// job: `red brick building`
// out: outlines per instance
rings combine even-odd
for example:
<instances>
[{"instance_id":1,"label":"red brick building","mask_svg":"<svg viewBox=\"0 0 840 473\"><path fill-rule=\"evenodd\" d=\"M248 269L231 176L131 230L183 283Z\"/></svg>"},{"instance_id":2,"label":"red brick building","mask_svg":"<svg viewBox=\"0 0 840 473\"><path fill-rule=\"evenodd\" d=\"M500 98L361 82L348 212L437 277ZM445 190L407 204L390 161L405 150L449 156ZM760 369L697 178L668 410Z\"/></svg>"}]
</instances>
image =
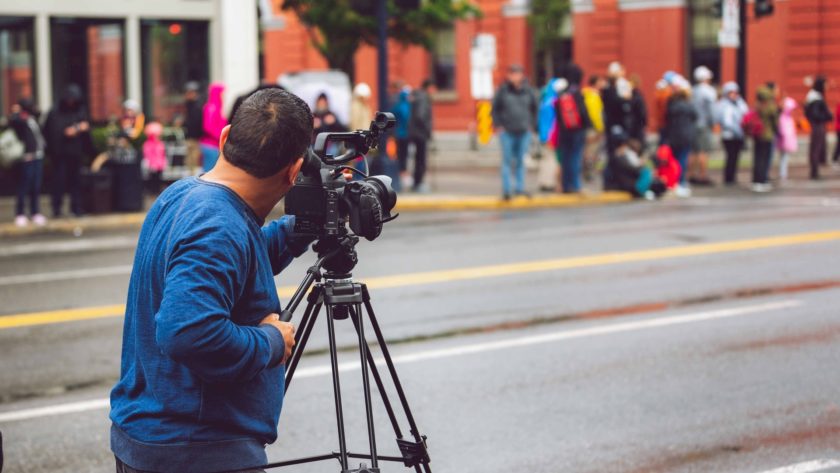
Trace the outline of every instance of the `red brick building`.
<instances>
[{"instance_id":1,"label":"red brick building","mask_svg":"<svg viewBox=\"0 0 840 473\"><path fill-rule=\"evenodd\" d=\"M652 91L653 86L665 70L675 70L689 77L693 68L702 64L715 71L717 83L736 79L736 49L717 47L717 33L721 23L712 13L713 0L573 0L574 59L587 73L605 71L609 61L618 60L631 72L639 74L647 91ZM840 21L840 0L775 0L775 14L758 19L754 18L752 0L748 6L747 51L747 96L752 100L757 86L768 81L775 81L786 94L802 102L807 92L804 77L822 73L834 80L840 79L840 34L835 30ZM829 94L829 102L834 103L837 99Z\"/></svg>"},{"instance_id":2,"label":"red brick building","mask_svg":"<svg viewBox=\"0 0 840 473\"><path fill-rule=\"evenodd\" d=\"M456 22L451 29L439 31L435 51L430 52L418 47L406 47L393 43L389 45L389 76L391 80L402 80L415 87L427 78L435 78L439 90L434 99L435 128L442 130L466 130L474 119L475 103L470 91L470 45L478 33L490 33L496 37L497 58L494 83L498 85L508 64L518 63L524 66L530 75L533 71L532 51L527 22L527 3L523 0L476 0L475 4L484 12L482 18ZM310 43L309 34L294 14L280 11L279 6L283 2L274 2L276 14L284 19L284 27L264 32L264 79L274 81L281 73L313 69L327 69L327 64ZM376 85L376 48L365 46L356 53L355 81L368 83L373 90L375 104L378 91Z\"/></svg>"},{"instance_id":3,"label":"red brick building","mask_svg":"<svg viewBox=\"0 0 840 473\"><path fill-rule=\"evenodd\" d=\"M639 75L648 97L652 97L654 85L666 70L675 70L689 77L694 67L703 64L715 71L717 82L736 79L735 49L718 47L717 38L721 21L712 14L713 0L572 0L572 53L566 59L581 64L586 74L604 73L609 62L619 60L628 71ZM438 81L443 85L435 98L436 129L465 131L473 121L475 105L470 89L470 45L478 33L489 33L496 37L497 55L494 84L500 83L507 65L517 63L524 65L528 74L536 81L536 56L532 46L532 35L527 24L528 2L524 0L474 0L484 14L482 18L456 22L451 30L439 32L437 50L430 52L418 48L390 44L389 73L392 79L401 79L415 86L428 76L438 79L442 64L449 75ZM749 6L748 49L748 96L752 98L756 85L774 80L786 92L801 101L806 93L803 77L820 73L840 81L840 35L831 28L840 25L840 0L775 0L775 14L759 19L753 18L751 0ZM326 63L309 42L309 34L294 15L279 11L279 1L275 5L275 13L286 21L283 27L265 33L264 79L274 81L280 73L311 69L326 69ZM376 50L371 47L364 47L356 53L356 80L367 82L376 91Z\"/></svg>"}]
</instances>

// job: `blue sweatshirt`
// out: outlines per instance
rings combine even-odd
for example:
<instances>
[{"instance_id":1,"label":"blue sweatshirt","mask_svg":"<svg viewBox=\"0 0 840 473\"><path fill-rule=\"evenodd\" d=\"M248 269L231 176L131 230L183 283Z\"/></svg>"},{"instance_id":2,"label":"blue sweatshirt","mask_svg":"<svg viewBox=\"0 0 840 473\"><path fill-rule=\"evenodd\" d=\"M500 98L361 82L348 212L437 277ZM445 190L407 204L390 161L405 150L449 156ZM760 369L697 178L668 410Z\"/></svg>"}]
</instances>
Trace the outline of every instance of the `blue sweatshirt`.
<instances>
[{"instance_id":1,"label":"blue sweatshirt","mask_svg":"<svg viewBox=\"0 0 840 473\"><path fill-rule=\"evenodd\" d=\"M123 334L121 377L111 393L111 449L118 458L135 469L162 472L209 472L244 469L266 464L265 445L274 442L284 393L283 337L274 326L258 325L267 314L281 312L273 276L289 264L294 256L286 246L286 217L261 228L263 223L240 197L226 187L190 177L171 185L157 200L147 215L140 235L129 287Z\"/></svg>"}]
</instances>

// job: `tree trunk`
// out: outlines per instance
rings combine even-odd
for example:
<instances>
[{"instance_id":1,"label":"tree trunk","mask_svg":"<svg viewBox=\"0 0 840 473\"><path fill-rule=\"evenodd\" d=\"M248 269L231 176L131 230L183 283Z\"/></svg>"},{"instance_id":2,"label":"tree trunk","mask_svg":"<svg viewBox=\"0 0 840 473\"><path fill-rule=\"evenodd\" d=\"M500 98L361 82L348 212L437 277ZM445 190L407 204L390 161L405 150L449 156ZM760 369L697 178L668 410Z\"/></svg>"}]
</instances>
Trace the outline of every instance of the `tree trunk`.
<instances>
[{"instance_id":1,"label":"tree trunk","mask_svg":"<svg viewBox=\"0 0 840 473\"><path fill-rule=\"evenodd\" d=\"M352 86L355 82L355 62L353 59L354 54L340 58L335 58L331 61L329 63L331 69L337 69L342 71L346 73Z\"/></svg>"},{"instance_id":2,"label":"tree trunk","mask_svg":"<svg viewBox=\"0 0 840 473\"><path fill-rule=\"evenodd\" d=\"M554 69L553 53L552 48L546 47L543 52L543 62L545 74L545 81L546 85L551 79L553 79L555 74Z\"/></svg>"}]
</instances>

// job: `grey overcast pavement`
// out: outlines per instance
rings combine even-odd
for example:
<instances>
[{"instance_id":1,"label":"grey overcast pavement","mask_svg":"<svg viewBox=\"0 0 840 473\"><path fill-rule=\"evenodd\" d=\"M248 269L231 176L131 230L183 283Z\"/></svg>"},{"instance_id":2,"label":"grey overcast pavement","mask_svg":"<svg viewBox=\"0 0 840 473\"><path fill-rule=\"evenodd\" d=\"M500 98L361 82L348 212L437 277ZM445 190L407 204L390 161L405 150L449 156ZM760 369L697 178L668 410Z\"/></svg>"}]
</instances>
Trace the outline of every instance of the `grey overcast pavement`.
<instances>
[{"instance_id":1,"label":"grey overcast pavement","mask_svg":"<svg viewBox=\"0 0 840 473\"><path fill-rule=\"evenodd\" d=\"M435 472L746 472L835 471L840 462L840 233L840 180L794 183L777 193L756 196L739 189L709 191L693 199L512 212L459 212L404 215L388 226L379 240L360 244L360 263L354 274L358 281L370 280L374 306L395 354L402 357L398 368L423 433L427 434ZM0 423L5 445L5 473L108 472L114 469L108 446L107 408L100 407L118 373L121 323L119 316L88 320L0 329ZM89 233L79 239L48 235L0 242L0 314L8 315L123 304L137 232L131 231ZM336 449L329 376L319 374L328 360L318 353L306 357L283 408L279 441L268 450L272 461ZM351 446L364 451L363 422L356 370L342 374ZM296 286L313 258L307 254L280 276L278 286ZM395 445L381 408L378 417L380 453L395 454ZM339 471L336 463L288 469L294 472ZM310 349L325 347L324 326L316 328ZM339 325L342 346L353 341L346 325ZM783 244L767 238L798 235ZM357 361L356 354L342 352L342 361ZM386 465L383 472L403 471L399 465ZM62 406L77 406L78 412L60 413ZM505 264L464 273L455 270ZM641 251L674 248L673 254ZM754 243L709 245L744 240ZM708 250L691 255L699 244ZM615 255L636 255L622 262Z\"/></svg>"}]
</instances>

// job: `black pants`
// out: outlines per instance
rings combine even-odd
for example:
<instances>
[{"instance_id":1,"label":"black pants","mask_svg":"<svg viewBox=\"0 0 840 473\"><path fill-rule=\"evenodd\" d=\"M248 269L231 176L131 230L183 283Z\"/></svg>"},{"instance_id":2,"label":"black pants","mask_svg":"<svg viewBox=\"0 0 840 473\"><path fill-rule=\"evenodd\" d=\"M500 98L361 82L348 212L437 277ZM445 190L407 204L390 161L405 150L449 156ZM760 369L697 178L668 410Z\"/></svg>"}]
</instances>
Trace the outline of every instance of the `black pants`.
<instances>
[{"instance_id":1,"label":"black pants","mask_svg":"<svg viewBox=\"0 0 840 473\"><path fill-rule=\"evenodd\" d=\"M81 157L77 155L57 155L53 161L53 172L52 205L53 215L57 217L61 216L62 212L64 193L70 194L70 202L71 212L76 215L82 215L80 185Z\"/></svg>"},{"instance_id":2,"label":"black pants","mask_svg":"<svg viewBox=\"0 0 840 473\"><path fill-rule=\"evenodd\" d=\"M116 473L155 473L153 472L138 470L133 468L125 464L115 457L116 463ZM265 473L265 470L259 469L249 469L233 472L227 472L230 473Z\"/></svg>"},{"instance_id":3,"label":"black pants","mask_svg":"<svg viewBox=\"0 0 840 473\"><path fill-rule=\"evenodd\" d=\"M427 140L425 139L416 138L411 140L415 147L415 156L414 171L413 175L414 179L414 187L416 188L422 184L426 172L427 156Z\"/></svg>"},{"instance_id":4,"label":"black pants","mask_svg":"<svg viewBox=\"0 0 840 473\"><path fill-rule=\"evenodd\" d=\"M753 183L765 184L769 182L769 171L772 147L772 141L755 140L754 145L753 179Z\"/></svg>"},{"instance_id":5,"label":"black pants","mask_svg":"<svg viewBox=\"0 0 840 473\"><path fill-rule=\"evenodd\" d=\"M407 138L397 138L396 142L397 144L397 155L399 166L400 172L404 172L407 170L408 152L410 140Z\"/></svg>"},{"instance_id":6,"label":"black pants","mask_svg":"<svg viewBox=\"0 0 840 473\"><path fill-rule=\"evenodd\" d=\"M742 139L723 139L723 145L725 150L726 156L724 171L724 182L727 184L734 184L737 180L738 163L744 143Z\"/></svg>"},{"instance_id":7,"label":"black pants","mask_svg":"<svg viewBox=\"0 0 840 473\"><path fill-rule=\"evenodd\" d=\"M834 163L836 163L840 162L840 129L838 129L836 134L837 138L833 155L832 159Z\"/></svg>"},{"instance_id":8,"label":"black pants","mask_svg":"<svg viewBox=\"0 0 840 473\"><path fill-rule=\"evenodd\" d=\"M825 124L814 124L812 127L811 138L809 152L810 176L812 179L819 178L819 168L820 164L825 163L827 159L827 149Z\"/></svg>"}]
</instances>

